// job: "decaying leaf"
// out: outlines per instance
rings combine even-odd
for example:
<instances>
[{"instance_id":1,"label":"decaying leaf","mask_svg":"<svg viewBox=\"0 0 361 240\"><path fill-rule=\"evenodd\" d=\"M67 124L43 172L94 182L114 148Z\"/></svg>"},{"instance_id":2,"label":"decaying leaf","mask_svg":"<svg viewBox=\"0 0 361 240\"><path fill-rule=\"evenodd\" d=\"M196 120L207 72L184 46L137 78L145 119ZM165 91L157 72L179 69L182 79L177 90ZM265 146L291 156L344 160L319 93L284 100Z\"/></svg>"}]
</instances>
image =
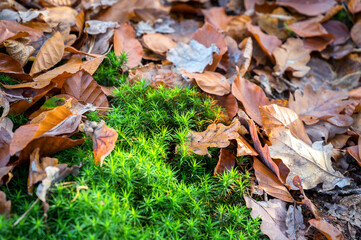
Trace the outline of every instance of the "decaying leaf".
<instances>
[{"instance_id":1,"label":"decaying leaf","mask_svg":"<svg viewBox=\"0 0 361 240\"><path fill-rule=\"evenodd\" d=\"M0 122L2 122L9 112L10 110L10 106L9 102L6 97L6 93L4 92L0 89L0 109L2 109L2 113L0 117Z\"/></svg>"},{"instance_id":2,"label":"decaying leaf","mask_svg":"<svg viewBox=\"0 0 361 240\"><path fill-rule=\"evenodd\" d=\"M195 40L191 40L189 44L182 43L178 43L176 48L170 49L167 53L167 60L171 61L178 69L183 69L187 71L192 73L197 72L201 73L205 69L207 65L211 65L213 61L213 52L219 52L218 48L213 44L208 48L201 44Z\"/></svg>"},{"instance_id":3,"label":"decaying leaf","mask_svg":"<svg viewBox=\"0 0 361 240\"><path fill-rule=\"evenodd\" d=\"M19 41L19 39L17 40L7 40L3 43L6 48L6 50L10 56L17 60L22 66L24 66L28 60L31 55L35 52L35 50L32 46L28 45L26 45L26 41Z\"/></svg>"},{"instance_id":4,"label":"decaying leaf","mask_svg":"<svg viewBox=\"0 0 361 240\"><path fill-rule=\"evenodd\" d=\"M89 103L95 106L102 107L108 107L109 104L106 96L100 87L89 73L83 70L76 73L72 76L66 80L63 86L62 93L72 96L78 100L87 103Z\"/></svg>"},{"instance_id":5,"label":"decaying leaf","mask_svg":"<svg viewBox=\"0 0 361 240\"><path fill-rule=\"evenodd\" d=\"M142 46L139 41L136 38L135 32L133 28L129 24L123 23L118 28L114 30L114 50L115 54L119 56L122 52L128 53L127 54L128 58L127 65L129 68L133 68L139 65L140 65L143 54L143 50Z\"/></svg>"},{"instance_id":6,"label":"decaying leaf","mask_svg":"<svg viewBox=\"0 0 361 240\"><path fill-rule=\"evenodd\" d=\"M62 36L60 32L56 32L54 35L45 42L38 53L30 71L30 75L33 75L44 70L46 70L53 66L61 60L63 56L64 52L64 41Z\"/></svg>"},{"instance_id":7,"label":"decaying leaf","mask_svg":"<svg viewBox=\"0 0 361 240\"><path fill-rule=\"evenodd\" d=\"M236 160L234 156L233 152L225 148L221 148L219 159L214 171L214 175L221 174L232 169L235 165L236 164Z\"/></svg>"},{"instance_id":8,"label":"decaying leaf","mask_svg":"<svg viewBox=\"0 0 361 240\"><path fill-rule=\"evenodd\" d=\"M287 212L286 220L286 224L287 228L286 233L290 240L306 240L306 239L305 235L306 231L303 219L302 210L300 206L295 207L291 205L290 205Z\"/></svg>"},{"instance_id":9,"label":"decaying leaf","mask_svg":"<svg viewBox=\"0 0 361 240\"><path fill-rule=\"evenodd\" d=\"M254 157L254 161L253 165L258 183L266 193L272 196L287 202L291 202L291 203L295 201L287 189L279 180L271 170L270 170L256 158Z\"/></svg>"},{"instance_id":10,"label":"decaying leaf","mask_svg":"<svg viewBox=\"0 0 361 240\"><path fill-rule=\"evenodd\" d=\"M189 78L194 78L198 86L204 91L208 93L220 96L223 96L230 93L231 89L231 87L229 83L225 77L221 74L216 72L205 71L204 73L190 73L185 71L181 71L183 75Z\"/></svg>"},{"instance_id":11,"label":"decaying leaf","mask_svg":"<svg viewBox=\"0 0 361 240\"><path fill-rule=\"evenodd\" d=\"M335 186L344 187L350 183L350 179L346 178L340 173L334 170L331 165L332 145L323 146L321 141L313 143L312 147L300 140L294 137L289 130L283 129L274 130L270 140L272 144L269 149L272 158L280 158L283 162L290 170L290 172L286 180L287 184L291 186L293 190L297 188L293 184L293 177L297 175L301 177L304 189L311 189L322 183L323 190L332 190Z\"/></svg>"},{"instance_id":12,"label":"decaying leaf","mask_svg":"<svg viewBox=\"0 0 361 240\"><path fill-rule=\"evenodd\" d=\"M242 77L238 74L232 85L232 93L243 105L247 113L257 124L262 125L261 116L259 109L260 106L268 105L269 101L262 89L258 86Z\"/></svg>"},{"instance_id":13,"label":"decaying leaf","mask_svg":"<svg viewBox=\"0 0 361 240\"><path fill-rule=\"evenodd\" d=\"M230 140L239 138L238 130L240 127L240 122L235 119L228 127L220 123L218 124L210 124L204 132L198 132L190 131L187 136L188 138L189 149L196 154L201 155L206 155L210 156L208 151L208 147L212 147L223 148L227 147L230 143Z\"/></svg>"},{"instance_id":14,"label":"decaying leaf","mask_svg":"<svg viewBox=\"0 0 361 240\"><path fill-rule=\"evenodd\" d=\"M272 240L287 240L289 239L286 234L287 227L286 224L286 218L287 214L286 207L286 203L278 199L272 199L268 201L256 201L249 196L243 195L246 202L247 207L252 209L251 214L252 218L260 217L262 219L261 230L264 233Z\"/></svg>"},{"instance_id":15,"label":"decaying leaf","mask_svg":"<svg viewBox=\"0 0 361 240\"><path fill-rule=\"evenodd\" d=\"M118 28L119 26L118 22L106 21L93 20L89 20L85 22L85 26L86 26L85 30L88 34L95 35L103 33L106 33L108 29Z\"/></svg>"},{"instance_id":16,"label":"decaying leaf","mask_svg":"<svg viewBox=\"0 0 361 240\"><path fill-rule=\"evenodd\" d=\"M302 40L294 38L289 38L282 46L274 50L273 54L276 60L275 73L280 76L286 71L291 69L293 76L298 77L303 77L311 68L306 65L310 59L310 51L304 48Z\"/></svg>"}]
</instances>

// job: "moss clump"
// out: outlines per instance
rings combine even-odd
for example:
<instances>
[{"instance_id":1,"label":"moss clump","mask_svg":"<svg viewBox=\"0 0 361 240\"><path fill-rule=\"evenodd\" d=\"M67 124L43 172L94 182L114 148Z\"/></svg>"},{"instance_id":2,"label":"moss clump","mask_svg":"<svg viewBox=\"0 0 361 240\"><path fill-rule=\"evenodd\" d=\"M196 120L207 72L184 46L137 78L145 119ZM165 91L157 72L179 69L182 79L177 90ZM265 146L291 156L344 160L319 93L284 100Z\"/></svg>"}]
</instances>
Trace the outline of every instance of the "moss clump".
<instances>
[{"instance_id":1,"label":"moss clump","mask_svg":"<svg viewBox=\"0 0 361 240\"><path fill-rule=\"evenodd\" d=\"M195 155L189 152L184 144L188 130L202 131L212 122L222 117L221 111L210 98L201 96L197 89L152 89L141 82L137 85L122 85L117 91L113 103L113 108L109 113L106 120L107 124L117 130L119 138L115 149L105 162L102 168L93 164L92 144L89 139L80 147L64 151L58 155L59 161L74 164L88 162L80 169L80 176L66 179L75 182L74 187L65 187L61 185L52 188L48 202L50 206L47 220L42 216L43 212L39 203L30 211L29 215L15 227L11 229L11 224L30 207L35 198L26 194L27 167L18 170L8 187L3 186L1 190L6 192L8 199L12 200L12 217L8 219L0 216L0 236L4 239L260 239L259 220L253 220L249 215L249 210L245 207L242 197L249 185L249 175L235 170L221 176L213 177L213 170L217 161L219 150L215 149L211 151L213 158ZM81 190L76 201L71 202L76 193L75 187L87 185L89 190Z\"/></svg>"}]
</instances>

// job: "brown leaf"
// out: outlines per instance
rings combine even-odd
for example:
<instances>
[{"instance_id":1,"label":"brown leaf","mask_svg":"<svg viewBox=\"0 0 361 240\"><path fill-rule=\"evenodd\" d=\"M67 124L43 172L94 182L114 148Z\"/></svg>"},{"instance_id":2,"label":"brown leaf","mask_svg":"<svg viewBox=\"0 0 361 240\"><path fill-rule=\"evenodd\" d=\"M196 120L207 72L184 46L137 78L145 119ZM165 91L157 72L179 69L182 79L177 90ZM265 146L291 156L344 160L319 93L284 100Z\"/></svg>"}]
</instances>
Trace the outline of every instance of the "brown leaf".
<instances>
[{"instance_id":1,"label":"brown leaf","mask_svg":"<svg viewBox=\"0 0 361 240\"><path fill-rule=\"evenodd\" d=\"M31 153L30 158L29 171L27 187L28 187L28 193L31 194L33 193L33 188L35 184L41 181L46 178L46 173L45 168L49 166L54 166L58 164L58 159L56 158L51 158L47 157L43 158L40 160L39 152L39 148L37 148Z\"/></svg>"},{"instance_id":2,"label":"brown leaf","mask_svg":"<svg viewBox=\"0 0 361 240\"><path fill-rule=\"evenodd\" d=\"M279 199L287 202L291 202L291 203L295 201L287 189L279 180L274 174L271 170L270 170L264 165L256 158L254 157L254 161L253 165L258 183L266 192L268 194Z\"/></svg>"},{"instance_id":3,"label":"brown leaf","mask_svg":"<svg viewBox=\"0 0 361 240\"><path fill-rule=\"evenodd\" d=\"M7 202L6 198L6 194L2 191L0 191L0 214L7 216L11 215L10 214L11 208L11 202L9 199Z\"/></svg>"},{"instance_id":4,"label":"brown leaf","mask_svg":"<svg viewBox=\"0 0 361 240\"><path fill-rule=\"evenodd\" d=\"M306 66L306 65L310 59L310 51L304 48L302 40L294 38L289 38L282 46L274 50L273 53L277 64L274 68L277 75L281 76L286 71L291 69L293 76L298 77L302 77L307 74L311 67Z\"/></svg>"},{"instance_id":5,"label":"brown leaf","mask_svg":"<svg viewBox=\"0 0 361 240\"><path fill-rule=\"evenodd\" d=\"M349 11L353 14L355 14L361 11L361 2L358 0L349 0L348 4L347 6Z\"/></svg>"},{"instance_id":6,"label":"brown leaf","mask_svg":"<svg viewBox=\"0 0 361 240\"><path fill-rule=\"evenodd\" d=\"M9 149L10 147L11 137L8 131L4 128L0 126L0 167L2 167L6 166L10 159Z\"/></svg>"},{"instance_id":7,"label":"brown leaf","mask_svg":"<svg viewBox=\"0 0 361 240\"><path fill-rule=\"evenodd\" d=\"M94 132L92 136L93 141L94 157L95 163L98 164L102 165L105 158L107 156L112 152L115 146L116 141L118 137L118 134L114 129L110 128L108 128L105 124L102 120L94 130Z\"/></svg>"},{"instance_id":8,"label":"brown leaf","mask_svg":"<svg viewBox=\"0 0 361 240\"><path fill-rule=\"evenodd\" d=\"M194 78L198 86L205 92L216 95L221 96L223 96L230 93L231 89L231 87L229 83L226 78L222 74L215 72L206 71L203 73L190 73L184 70L183 69L182 74L185 76L189 78Z\"/></svg>"},{"instance_id":9,"label":"brown leaf","mask_svg":"<svg viewBox=\"0 0 361 240\"><path fill-rule=\"evenodd\" d=\"M307 144L311 146L312 142L306 132L304 125L302 121L295 112L288 108L278 106L278 105L274 104L260 107L260 111L262 119L263 127L269 136L272 135L272 132L274 129L283 127L290 130L291 134L297 138L303 141Z\"/></svg>"},{"instance_id":10,"label":"brown leaf","mask_svg":"<svg viewBox=\"0 0 361 240\"><path fill-rule=\"evenodd\" d=\"M157 33L149 33L151 34L147 34L143 35L142 39L144 43L145 47L161 55L165 55L165 54L169 49L174 48L177 46L177 43L167 36L163 34Z\"/></svg>"},{"instance_id":11,"label":"brown leaf","mask_svg":"<svg viewBox=\"0 0 361 240\"><path fill-rule=\"evenodd\" d=\"M312 19L308 20L306 20L297 22L289 25L290 30L302 37L308 37L325 36L329 36L329 34L325 28L319 23L315 21Z\"/></svg>"},{"instance_id":12,"label":"brown leaf","mask_svg":"<svg viewBox=\"0 0 361 240\"><path fill-rule=\"evenodd\" d=\"M314 0L306 2L295 0L277 0L277 4L283 6L290 7L294 9L300 13L309 16L315 16L324 13L333 7L336 3L334 0Z\"/></svg>"},{"instance_id":13,"label":"brown leaf","mask_svg":"<svg viewBox=\"0 0 361 240\"><path fill-rule=\"evenodd\" d=\"M223 36L215 27L207 23L195 32L191 40L195 40L203 45L208 48L212 46L212 44L213 44L218 47L219 51L219 53L214 53L213 56L213 60L212 64L208 65L205 70L211 71L215 70L223 55L227 50L227 45Z\"/></svg>"},{"instance_id":14,"label":"brown leaf","mask_svg":"<svg viewBox=\"0 0 361 240\"><path fill-rule=\"evenodd\" d=\"M254 120L257 124L262 125L261 116L259 109L260 106L268 105L269 101L262 89L258 86L242 77L238 74L232 85L232 93L243 105L247 114Z\"/></svg>"},{"instance_id":15,"label":"brown leaf","mask_svg":"<svg viewBox=\"0 0 361 240\"><path fill-rule=\"evenodd\" d=\"M351 37L353 41L357 47L361 47L361 36L360 38L361 32L361 21L359 21L353 25L351 29Z\"/></svg>"},{"instance_id":16,"label":"brown leaf","mask_svg":"<svg viewBox=\"0 0 361 240\"><path fill-rule=\"evenodd\" d=\"M18 79L29 81L32 80L31 76L25 73L23 69L21 64L15 59L6 54L0 53L0 73L2 73Z\"/></svg>"},{"instance_id":17,"label":"brown leaf","mask_svg":"<svg viewBox=\"0 0 361 240\"><path fill-rule=\"evenodd\" d=\"M39 39L43 34L42 31L27 27L16 22L17 21L0 20L0 43L8 39L14 39L24 37L29 37L31 41L35 41Z\"/></svg>"},{"instance_id":18,"label":"brown leaf","mask_svg":"<svg viewBox=\"0 0 361 240\"><path fill-rule=\"evenodd\" d=\"M236 162L236 160L233 154L233 152L225 148L221 148L219 159L214 171L214 175L222 174L227 171L229 171L235 166Z\"/></svg>"},{"instance_id":19,"label":"brown leaf","mask_svg":"<svg viewBox=\"0 0 361 240\"><path fill-rule=\"evenodd\" d=\"M17 160L21 163L26 161L30 159L30 155L34 150L34 149L38 148L40 149L39 154L41 156L49 156L57 152L82 144L85 140L86 139L81 139L73 140L69 138L57 136L42 136L31 141L21 152L19 156L19 160Z\"/></svg>"},{"instance_id":20,"label":"brown leaf","mask_svg":"<svg viewBox=\"0 0 361 240\"><path fill-rule=\"evenodd\" d=\"M248 70L249 67L251 63L252 57L253 47L253 43L252 38L248 37L249 38L245 38L239 45L239 46L243 53L242 54L244 61L241 66L239 71L241 77L245 77L244 76Z\"/></svg>"},{"instance_id":21,"label":"brown leaf","mask_svg":"<svg viewBox=\"0 0 361 240\"><path fill-rule=\"evenodd\" d=\"M7 53L12 57L15 59L23 66L26 64L29 58L35 51L35 49L31 46L27 45L27 42L25 41L19 41L19 39L17 40L7 40L3 43L6 48Z\"/></svg>"},{"instance_id":22,"label":"brown leaf","mask_svg":"<svg viewBox=\"0 0 361 240\"><path fill-rule=\"evenodd\" d=\"M220 7L213 7L209 9L203 9L201 10L203 14L205 17L205 22L216 27L218 29L222 31L225 31L228 25L232 18L231 16L227 16L225 9L226 8Z\"/></svg>"},{"instance_id":23,"label":"brown leaf","mask_svg":"<svg viewBox=\"0 0 361 240\"><path fill-rule=\"evenodd\" d=\"M27 125L23 125L19 127L19 128L15 130L13 137L10 144L10 155L13 155L20 151L24 149L27 145L33 138L39 127L39 124L29 124Z\"/></svg>"},{"instance_id":24,"label":"brown leaf","mask_svg":"<svg viewBox=\"0 0 361 240\"><path fill-rule=\"evenodd\" d=\"M238 130L240 127L240 123L238 120L234 119L230 125L226 126L220 123L216 124L214 123L208 126L204 132L198 132L190 131L187 135L188 139L189 149L196 154L201 155L206 155L210 156L208 151L208 147L212 147L223 148L227 147L230 143L230 140L239 138Z\"/></svg>"},{"instance_id":25,"label":"brown leaf","mask_svg":"<svg viewBox=\"0 0 361 240\"><path fill-rule=\"evenodd\" d=\"M278 199L272 199L268 201L256 201L249 196L243 195L246 202L247 207L252 209L251 214L252 218L256 219L258 217L262 218L261 231L266 235L272 240L286 240L290 239L286 236L286 229L287 231L286 222L286 213L287 215L286 207L286 203Z\"/></svg>"},{"instance_id":26,"label":"brown leaf","mask_svg":"<svg viewBox=\"0 0 361 240\"><path fill-rule=\"evenodd\" d=\"M323 235L327 237L328 240L341 240L343 239L342 234L338 229L331 224L329 223L325 220L320 218L321 219L312 219L308 221L311 225L319 230Z\"/></svg>"},{"instance_id":27,"label":"brown leaf","mask_svg":"<svg viewBox=\"0 0 361 240\"><path fill-rule=\"evenodd\" d=\"M45 42L38 53L30 71L30 75L34 76L33 75L44 70L46 70L53 66L61 60L63 56L64 52L64 41L62 36L60 32L56 32L54 35Z\"/></svg>"},{"instance_id":28,"label":"brown leaf","mask_svg":"<svg viewBox=\"0 0 361 240\"><path fill-rule=\"evenodd\" d=\"M331 34L334 38L332 45L337 45L346 43L346 42L350 37L350 33L348 27L343 23L339 21L335 20L330 20L324 23L323 24L324 29L325 28L327 32Z\"/></svg>"},{"instance_id":29,"label":"brown leaf","mask_svg":"<svg viewBox=\"0 0 361 240\"><path fill-rule=\"evenodd\" d=\"M277 37L263 33L260 28L249 23L247 23L247 28L250 33L251 33L258 43L264 52L272 59L273 59L273 55L272 54L274 50L282 44L282 43Z\"/></svg>"},{"instance_id":30,"label":"brown leaf","mask_svg":"<svg viewBox=\"0 0 361 240\"><path fill-rule=\"evenodd\" d=\"M313 90L311 85L307 85L304 89L303 96L300 91L296 91L294 98L290 96L289 103L289 108L296 112L301 119L307 124L312 124L316 123L320 119L326 120L334 117L341 120L341 124L349 125L349 120L347 118L342 120L342 116L344 116L339 113L350 103L346 100L349 96L347 91L339 90L341 91L335 91L319 88L316 93Z\"/></svg>"},{"instance_id":31,"label":"brown leaf","mask_svg":"<svg viewBox=\"0 0 361 240\"><path fill-rule=\"evenodd\" d=\"M114 30L114 51L116 55L120 55L123 51L124 52L128 54L128 58L127 65L129 68L133 68L139 65L140 65L142 58L143 54L143 50L142 46L138 40L136 39L136 35L134 29L129 24L125 23L124 23L120 25L120 27Z\"/></svg>"},{"instance_id":32,"label":"brown leaf","mask_svg":"<svg viewBox=\"0 0 361 240\"><path fill-rule=\"evenodd\" d=\"M312 147L300 140L294 137L289 130L279 128L273 131L273 133L270 138L272 144L269 148L270 154L273 158L280 158L286 166L291 170L286 180L287 184L291 186L292 190L297 188L293 185L293 178L297 175L301 177L304 189L311 189L317 186L318 184L323 183L323 190L331 190L336 186L343 187L350 184L350 180L346 178L340 173L334 170L331 165L332 145L323 146L321 142L315 142Z\"/></svg>"},{"instance_id":33,"label":"brown leaf","mask_svg":"<svg viewBox=\"0 0 361 240\"><path fill-rule=\"evenodd\" d=\"M222 96L213 95L213 96L221 107L226 110L226 115L228 116L229 120L232 120L235 115L237 114L238 110L238 104L236 99L232 93Z\"/></svg>"},{"instance_id":34,"label":"brown leaf","mask_svg":"<svg viewBox=\"0 0 361 240\"><path fill-rule=\"evenodd\" d=\"M48 23L57 24L62 24L72 26L74 26L76 21L76 17L78 13L76 10L70 7L64 6L61 6L57 7L48 8L46 9L50 12L47 15L43 16L44 21Z\"/></svg>"},{"instance_id":35,"label":"brown leaf","mask_svg":"<svg viewBox=\"0 0 361 240\"><path fill-rule=\"evenodd\" d=\"M284 183L284 179L282 177L280 170L278 166L273 160L271 157L268 145L266 144L262 148L262 145L259 139L256 127L253 121L251 119L249 122L249 130L253 141L254 147L258 153L261 158L261 159L267 166L277 177L280 181L282 183Z\"/></svg>"},{"instance_id":36,"label":"brown leaf","mask_svg":"<svg viewBox=\"0 0 361 240\"><path fill-rule=\"evenodd\" d=\"M96 82L88 72L81 70L73 75L73 76L67 79L63 85L62 92L64 94L68 94L72 96L78 100L81 101L92 104L92 105L100 107L108 107L109 104L106 96L99 85Z\"/></svg>"},{"instance_id":37,"label":"brown leaf","mask_svg":"<svg viewBox=\"0 0 361 240\"><path fill-rule=\"evenodd\" d=\"M239 136L236 140L237 142L237 157L244 156L258 156L258 154L254 149L243 137Z\"/></svg>"}]
</instances>

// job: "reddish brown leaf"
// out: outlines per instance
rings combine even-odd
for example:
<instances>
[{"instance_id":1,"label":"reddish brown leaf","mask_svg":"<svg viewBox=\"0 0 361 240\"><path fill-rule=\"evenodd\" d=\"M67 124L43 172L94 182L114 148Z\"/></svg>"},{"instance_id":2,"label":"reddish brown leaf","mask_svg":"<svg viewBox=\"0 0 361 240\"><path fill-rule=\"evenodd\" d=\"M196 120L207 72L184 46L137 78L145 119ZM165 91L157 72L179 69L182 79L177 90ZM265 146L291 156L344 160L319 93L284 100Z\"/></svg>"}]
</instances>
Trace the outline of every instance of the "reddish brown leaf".
<instances>
[{"instance_id":1,"label":"reddish brown leaf","mask_svg":"<svg viewBox=\"0 0 361 240\"><path fill-rule=\"evenodd\" d=\"M23 80L28 81L32 80L32 77L24 72L22 65L16 60L8 55L1 53L0 54L0 73L2 73L10 76L15 78Z\"/></svg>"},{"instance_id":2,"label":"reddish brown leaf","mask_svg":"<svg viewBox=\"0 0 361 240\"><path fill-rule=\"evenodd\" d=\"M268 35L262 32L260 28L249 23L247 23L247 28L250 33L251 33L258 43L264 52L272 59L273 59L272 52L283 43L276 37L272 35Z\"/></svg>"},{"instance_id":3,"label":"reddish brown leaf","mask_svg":"<svg viewBox=\"0 0 361 240\"><path fill-rule=\"evenodd\" d=\"M325 37L311 37L304 40L304 47L309 50L312 51L321 51L325 50L327 46L333 42L333 38Z\"/></svg>"},{"instance_id":4,"label":"reddish brown leaf","mask_svg":"<svg viewBox=\"0 0 361 240\"><path fill-rule=\"evenodd\" d=\"M39 127L39 124L27 124L29 125L24 125L19 127L15 132L10 144L10 155L13 155L20 151L24 149L27 145L33 138Z\"/></svg>"},{"instance_id":5,"label":"reddish brown leaf","mask_svg":"<svg viewBox=\"0 0 361 240\"><path fill-rule=\"evenodd\" d=\"M323 235L327 237L328 240L341 240L343 239L342 234L338 229L331 224L326 221L327 220L321 219L312 219L308 221L311 225L319 230Z\"/></svg>"},{"instance_id":6,"label":"reddish brown leaf","mask_svg":"<svg viewBox=\"0 0 361 240\"><path fill-rule=\"evenodd\" d=\"M236 99L232 93L222 96L213 95L213 96L217 101L220 106L226 110L226 113L229 119L232 120L235 115L237 114L238 110L238 104Z\"/></svg>"},{"instance_id":7,"label":"reddish brown leaf","mask_svg":"<svg viewBox=\"0 0 361 240\"><path fill-rule=\"evenodd\" d=\"M128 57L127 66L130 68L136 67L136 66L140 65L142 59L143 53L143 49L140 43L136 38L135 32L133 28L129 24L125 23L124 23L120 25L120 27L114 30L114 51L116 55L120 55L123 52L127 53Z\"/></svg>"},{"instance_id":8,"label":"reddish brown leaf","mask_svg":"<svg viewBox=\"0 0 361 240\"><path fill-rule=\"evenodd\" d=\"M177 43L167 36L159 33L153 33L149 34L143 35L142 39L144 43L145 47L161 55L165 55L165 54L169 49L177 47Z\"/></svg>"},{"instance_id":9,"label":"reddish brown leaf","mask_svg":"<svg viewBox=\"0 0 361 240\"><path fill-rule=\"evenodd\" d=\"M207 23L195 32L192 38L194 40L202 44L207 48L211 47L212 44L216 45L219 49L219 53L214 53L213 56L213 60L212 64L207 66L205 70L211 71L215 70L223 55L227 50L227 45L223 36L216 28L211 25Z\"/></svg>"},{"instance_id":10,"label":"reddish brown leaf","mask_svg":"<svg viewBox=\"0 0 361 240\"><path fill-rule=\"evenodd\" d=\"M114 148L115 146L116 141L118 137L118 134L114 129L110 128L108 128L105 124L103 120L98 126L98 127L94 129L94 133L92 137L93 141L94 157L95 163L98 164L102 165L105 158L105 157L109 155Z\"/></svg>"},{"instance_id":11,"label":"reddish brown leaf","mask_svg":"<svg viewBox=\"0 0 361 240\"><path fill-rule=\"evenodd\" d=\"M233 168L236 163L236 160L233 154L233 152L225 148L222 148L220 152L219 158L218 162L214 171L214 175L222 174L227 171L229 171Z\"/></svg>"},{"instance_id":12,"label":"reddish brown leaf","mask_svg":"<svg viewBox=\"0 0 361 240\"><path fill-rule=\"evenodd\" d=\"M324 13L333 7L336 3L334 0L315 0L304 2L305 1L293 0L277 0L277 4L281 5L282 6L290 7L303 14L309 16L315 16Z\"/></svg>"},{"instance_id":13,"label":"reddish brown leaf","mask_svg":"<svg viewBox=\"0 0 361 240\"><path fill-rule=\"evenodd\" d=\"M268 105L269 101L262 89L258 86L242 77L238 74L232 85L232 93L243 105L247 114L254 120L257 124L262 125L261 116L259 109L260 106Z\"/></svg>"},{"instance_id":14,"label":"reddish brown leaf","mask_svg":"<svg viewBox=\"0 0 361 240\"><path fill-rule=\"evenodd\" d=\"M78 100L100 107L108 107L109 104L106 96L99 85L96 82L88 72L83 70L78 72L71 77L66 80L63 86L62 93L64 94L68 94L72 96Z\"/></svg>"},{"instance_id":15,"label":"reddish brown leaf","mask_svg":"<svg viewBox=\"0 0 361 240\"><path fill-rule=\"evenodd\" d=\"M60 32L56 32L54 35L45 42L38 53L30 71L30 75L33 75L44 70L46 70L53 66L61 60L63 56L64 52L64 41L62 36Z\"/></svg>"},{"instance_id":16,"label":"reddish brown leaf","mask_svg":"<svg viewBox=\"0 0 361 240\"><path fill-rule=\"evenodd\" d=\"M232 18L231 16L227 16L225 9L226 8L220 7L212 7L212 8L205 10L207 9L202 9L202 12L205 17L205 22L210 24L214 26L218 29L222 31L225 31L228 25Z\"/></svg>"},{"instance_id":17,"label":"reddish brown leaf","mask_svg":"<svg viewBox=\"0 0 361 240\"><path fill-rule=\"evenodd\" d=\"M35 41L39 39L43 34L42 31L37 30L20 24L15 21L1 20L0 21L0 43L8 39L14 39L22 37L29 37L31 41Z\"/></svg>"},{"instance_id":18,"label":"reddish brown leaf","mask_svg":"<svg viewBox=\"0 0 361 240\"><path fill-rule=\"evenodd\" d=\"M274 174L274 173L261 163L258 159L254 157L254 161L253 165L258 183L266 192L268 194L272 196L287 202L291 202L291 203L295 201L287 189L279 180Z\"/></svg>"},{"instance_id":19,"label":"reddish brown leaf","mask_svg":"<svg viewBox=\"0 0 361 240\"><path fill-rule=\"evenodd\" d=\"M311 19L312 20L307 20L294 23L289 25L290 30L294 32L298 35L302 37L309 37L324 36L328 36L329 34L323 26L319 23Z\"/></svg>"}]
</instances>

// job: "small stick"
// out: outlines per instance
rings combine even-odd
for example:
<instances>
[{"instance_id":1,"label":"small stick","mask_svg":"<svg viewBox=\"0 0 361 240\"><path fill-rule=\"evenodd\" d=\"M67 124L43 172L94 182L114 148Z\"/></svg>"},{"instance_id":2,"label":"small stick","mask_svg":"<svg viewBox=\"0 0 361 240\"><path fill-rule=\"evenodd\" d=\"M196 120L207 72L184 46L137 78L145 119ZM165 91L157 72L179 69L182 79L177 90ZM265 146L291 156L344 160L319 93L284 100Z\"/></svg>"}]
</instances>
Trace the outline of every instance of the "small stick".
<instances>
[{"instance_id":1,"label":"small stick","mask_svg":"<svg viewBox=\"0 0 361 240\"><path fill-rule=\"evenodd\" d=\"M39 198L37 198L26 212L11 226L14 227L17 225L18 225L18 223L26 217L26 216L36 204L39 200Z\"/></svg>"}]
</instances>

